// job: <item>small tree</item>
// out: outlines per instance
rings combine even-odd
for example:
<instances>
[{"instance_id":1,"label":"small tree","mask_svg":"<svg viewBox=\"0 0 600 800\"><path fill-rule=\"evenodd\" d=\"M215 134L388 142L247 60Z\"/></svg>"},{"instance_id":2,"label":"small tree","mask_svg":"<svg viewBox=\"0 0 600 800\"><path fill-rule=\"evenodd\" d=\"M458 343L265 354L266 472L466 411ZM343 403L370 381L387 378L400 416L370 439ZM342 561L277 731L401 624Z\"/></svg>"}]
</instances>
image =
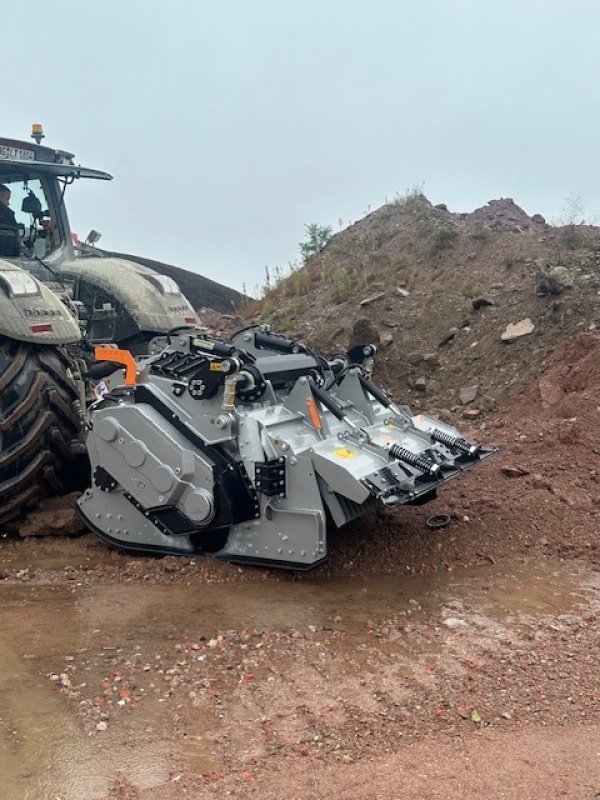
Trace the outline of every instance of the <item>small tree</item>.
<instances>
[{"instance_id":1,"label":"small tree","mask_svg":"<svg viewBox=\"0 0 600 800\"><path fill-rule=\"evenodd\" d=\"M564 201L560 220L560 224L565 225L576 225L585 224L585 208L583 200L581 196L575 193L571 193Z\"/></svg>"},{"instance_id":2,"label":"small tree","mask_svg":"<svg viewBox=\"0 0 600 800\"><path fill-rule=\"evenodd\" d=\"M321 252L331 237L333 232L331 226L322 226L316 223L305 225L306 236L306 240L299 245L304 265L306 265L310 259Z\"/></svg>"},{"instance_id":3,"label":"small tree","mask_svg":"<svg viewBox=\"0 0 600 800\"><path fill-rule=\"evenodd\" d=\"M558 221L563 228L562 237L563 242L569 249L573 250L582 244L577 226L586 224L585 213L585 207L581 196L575 193L571 193L564 201L562 209L562 213Z\"/></svg>"}]
</instances>

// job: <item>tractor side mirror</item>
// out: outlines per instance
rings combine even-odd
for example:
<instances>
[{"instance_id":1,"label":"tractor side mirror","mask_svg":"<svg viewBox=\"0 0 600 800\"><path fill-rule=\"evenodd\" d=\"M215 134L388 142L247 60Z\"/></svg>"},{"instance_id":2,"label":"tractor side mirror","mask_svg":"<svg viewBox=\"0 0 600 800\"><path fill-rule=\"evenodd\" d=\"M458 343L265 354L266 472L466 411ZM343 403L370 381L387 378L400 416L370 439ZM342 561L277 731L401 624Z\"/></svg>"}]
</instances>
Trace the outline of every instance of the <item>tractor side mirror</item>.
<instances>
[{"instance_id":1,"label":"tractor side mirror","mask_svg":"<svg viewBox=\"0 0 600 800\"><path fill-rule=\"evenodd\" d=\"M100 239L102 234L97 231L92 229L87 236L84 243L91 245L95 245Z\"/></svg>"}]
</instances>

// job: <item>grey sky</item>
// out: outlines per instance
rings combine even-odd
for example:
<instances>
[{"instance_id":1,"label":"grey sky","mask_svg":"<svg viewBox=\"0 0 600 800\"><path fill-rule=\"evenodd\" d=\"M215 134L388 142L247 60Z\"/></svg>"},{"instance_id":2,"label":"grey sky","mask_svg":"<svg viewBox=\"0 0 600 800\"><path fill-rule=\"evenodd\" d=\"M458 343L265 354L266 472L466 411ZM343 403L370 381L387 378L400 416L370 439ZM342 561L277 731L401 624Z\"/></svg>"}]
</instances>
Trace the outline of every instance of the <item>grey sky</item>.
<instances>
[{"instance_id":1,"label":"grey sky","mask_svg":"<svg viewBox=\"0 0 600 800\"><path fill-rule=\"evenodd\" d=\"M265 265L284 267L297 256L306 223L347 224L412 185L424 183L425 193L435 202L446 202L451 210L470 210L497 196L511 196L529 212L556 218L570 192L580 194L589 217L600 214L598 139L600 131L600 4L594 0L502 0L412 0L313 0L125 1L54 0L51 4L15 4L1 8L3 61L1 135L27 139L32 121L44 123L48 145L74 150L80 163L110 171L116 178L111 184L77 183L69 197L73 227L82 236L93 226L103 232L102 245L182 265L238 288L262 283Z\"/></svg>"}]
</instances>

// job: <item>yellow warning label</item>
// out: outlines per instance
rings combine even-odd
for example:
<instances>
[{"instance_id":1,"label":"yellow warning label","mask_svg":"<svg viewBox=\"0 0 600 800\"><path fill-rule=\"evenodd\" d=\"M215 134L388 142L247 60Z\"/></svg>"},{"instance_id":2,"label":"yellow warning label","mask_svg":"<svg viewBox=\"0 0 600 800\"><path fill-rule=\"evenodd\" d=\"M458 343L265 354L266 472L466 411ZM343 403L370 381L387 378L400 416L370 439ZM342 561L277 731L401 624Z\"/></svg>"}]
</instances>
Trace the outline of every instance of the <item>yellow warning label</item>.
<instances>
[{"instance_id":1,"label":"yellow warning label","mask_svg":"<svg viewBox=\"0 0 600 800\"><path fill-rule=\"evenodd\" d=\"M219 372L222 371L222 363L217 361L214 361L210 362L210 371L215 371Z\"/></svg>"},{"instance_id":2,"label":"yellow warning label","mask_svg":"<svg viewBox=\"0 0 600 800\"><path fill-rule=\"evenodd\" d=\"M355 457L359 454L355 451L348 448L342 447L334 450L333 453L336 457L343 459L350 459Z\"/></svg>"}]
</instances>

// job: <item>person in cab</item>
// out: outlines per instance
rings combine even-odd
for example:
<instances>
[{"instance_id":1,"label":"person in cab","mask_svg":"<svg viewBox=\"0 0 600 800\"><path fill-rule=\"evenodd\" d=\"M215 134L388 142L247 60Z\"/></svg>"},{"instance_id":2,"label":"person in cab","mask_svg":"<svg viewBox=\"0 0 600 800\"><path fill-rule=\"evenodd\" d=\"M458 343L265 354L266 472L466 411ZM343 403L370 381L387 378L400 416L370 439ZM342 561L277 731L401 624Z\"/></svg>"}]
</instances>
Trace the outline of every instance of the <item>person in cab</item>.
<instances>
[{"instance_id":1,"label":"person in cab","mask_svg":"<svg viewBox=\"0 0 600 800\"><path fill-rule=\"evenodd\" d=\"M5 257L18 256L20 249L19 227L14 214L9 205L11 196L11 190L5 185L0 183L0 257Z\"/></svg>"}]
</instances>

